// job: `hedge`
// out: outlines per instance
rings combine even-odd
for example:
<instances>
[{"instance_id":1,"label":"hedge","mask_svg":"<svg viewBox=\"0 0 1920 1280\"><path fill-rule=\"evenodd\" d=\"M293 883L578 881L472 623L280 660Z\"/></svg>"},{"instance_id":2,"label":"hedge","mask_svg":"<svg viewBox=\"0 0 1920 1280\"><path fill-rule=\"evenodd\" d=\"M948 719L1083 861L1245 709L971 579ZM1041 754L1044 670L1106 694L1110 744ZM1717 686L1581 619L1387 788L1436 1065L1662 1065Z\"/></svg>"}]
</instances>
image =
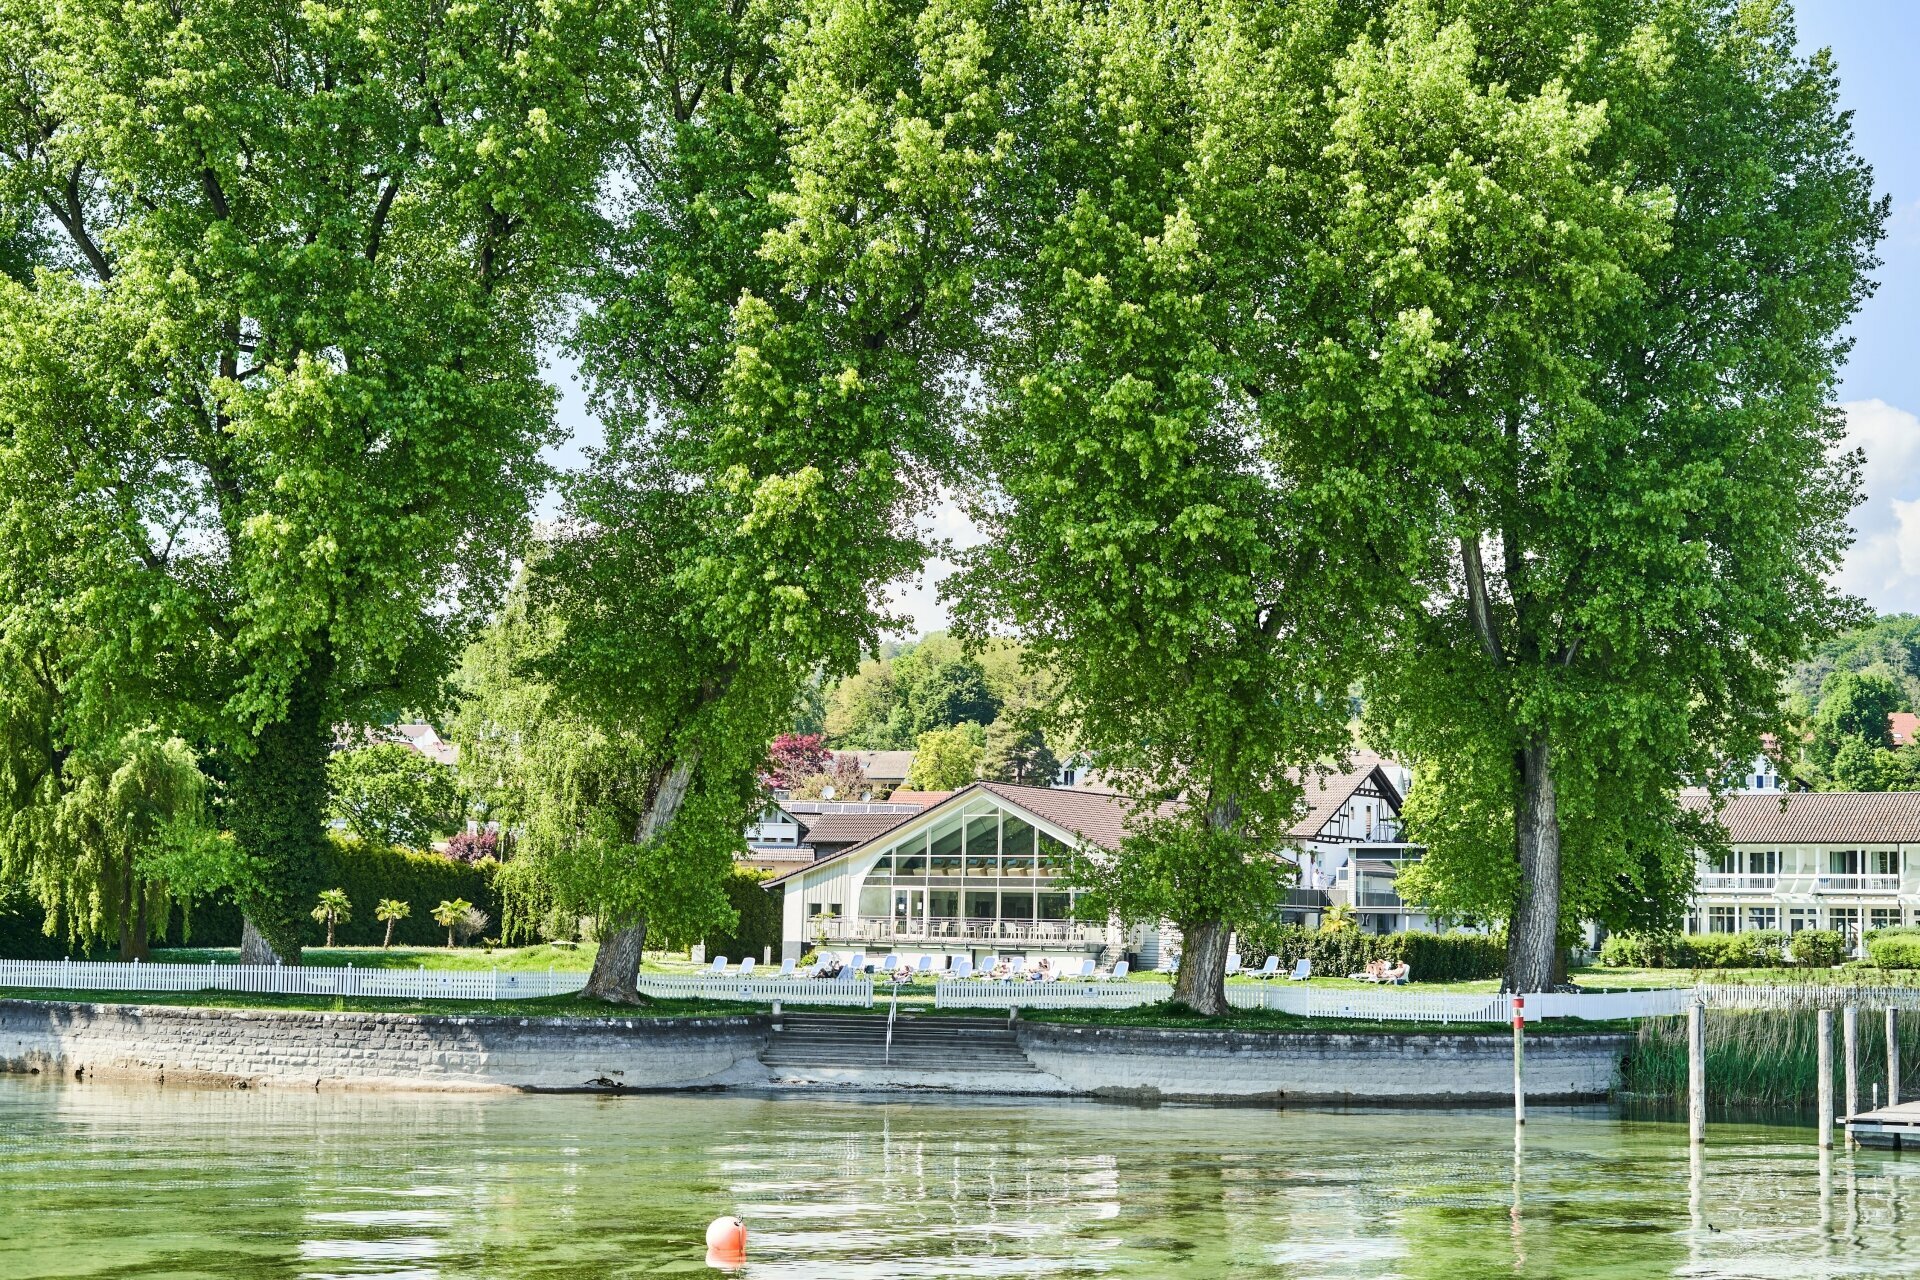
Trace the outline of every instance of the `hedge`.
<instances>
[{"instance_id":1,"label":"hedge","mask_svg":"<svg viewBox=\"0 0 1920 1280\"><path fill-rule=\"evenodd\" d=\"M1454 981L1499 978L1505 969L1505 940L1491 935L1458 933L1445 935L1417 932L1377 935L1354 929L1323 931L1295 925L1272 924L1241 928L1236 941L1244 969L1262 967L1269 955L1279 955L1283 970L1290 970L1302 956L1308 959L1316 976L1342 976L1361 971L1374 960L1408 963L1413 981Z\"/></svg>"},{"instance_id":2,"label":"hedge","mask_svg":"<svg viewBox=\"0 0 1920 1280\"><path fill-rule=\"evenodd\" d=\"M500 936L501 904L493 883L497 863L462 863L437 854L373 846L349 837L329 836L321 855L320 887L345 889L351 904L351 919L336 927L336 943L341 946L378 946L384 938L385 925L373 916L379 900L389 897L410 903L410 915L395 925L393 944L407 946L444 946L447 931L432 920L431 911L443 900L463 898L487 912L492 922L486 936ZM165 932L153 945L223 947L239 946L242 914L229 900L194 903L189 922L178 907L170 914ZM325 926L310 920L304 925L303 942L318 946L324 941Z\"/></svg>"},{"instance_id":3,"label":"hedge","mask_svg":"<svg viewBox=\"0 0 1920 1280\"><path fill-rule=\"evenodd\" d=\"M1668 934L1617 934L1609 936L1601 947L1600 959L1604 967L1716 969L1779 967L1782 963L1786 935L1776 930L1756 930L1737 933L1696 935Z\"/></svg>"},{"instance_id":4,"label":"hedge","mask_svg":"<svg viewBox=\"0 0 1920 1280\"><path fill-rule=\"evenodd\" d=\"M725 881L725 890L731 904L738 913L738 919L731 929L710 931L703 941L709 957L724 955L735 961L749 956L760 962L770 949L774 958L778 960L782 944L782 914L779 901L765 886L757 873L737 868Z\"/></svg>"},{"instance_id":5,"label":"hedge","mask_svg":"<svg viewBox=\"0 0 1920 1280\"><path fill-rule=\"evenodd\" d=\"M1867 942L1868 955L1874 966L1887 969L1920 969L1920 937L1912 934L1897 934L1889 937L1884 934Z\"/></svg>"}]
</instances>

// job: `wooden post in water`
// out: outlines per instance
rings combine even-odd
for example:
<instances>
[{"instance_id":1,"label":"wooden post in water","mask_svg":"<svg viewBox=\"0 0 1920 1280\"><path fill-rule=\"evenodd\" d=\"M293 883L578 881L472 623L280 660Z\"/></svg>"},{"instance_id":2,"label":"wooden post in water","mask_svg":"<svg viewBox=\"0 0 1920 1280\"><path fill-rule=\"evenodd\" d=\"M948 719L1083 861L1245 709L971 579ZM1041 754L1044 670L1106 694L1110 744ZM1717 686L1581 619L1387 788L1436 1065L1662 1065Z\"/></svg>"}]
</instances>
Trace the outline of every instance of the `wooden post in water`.
<instances>
[{"instance_id":1,"label":"wooden post in water","mask_svg":"<svg viewBox=\"0 0 1920 1280\"><path fill-rule=\"evenodd\" d=\"M1516 1125L1524 1125L1526 1107L1523 1074L1524 1052L1524 1030L1523 997L1516 995L1513 1002L1513 1069L1514 1109Z\"/></svg>"},{"instance_id":2,"label":"wooden post in water","mask_svg":"<svg viewBox=\"0 0 1920 1280\"><path fill-rule=\"evenodd\" d=\"M1842 1037L1844 1084L1844 1114L1849 1118L1860 1113L1859 1100L1858 1041L1858 1008L1850 1003L1842 1010Z\"/></svg>"},{"instance_id":3,"label":"wooden post in water","mask_svg":"<svg viewBox=\"0 0 1920 1280\"><path fill-rule=\"evenodd\" d=\"M1887 1070L1887 1105L1891 1107L1900 1104L1900 1051L1897 1036L1897 1008L1890 1006L1885 1012L1886 1058Z\"/></svg>"},{"instance_id":4,"label":"wooden post in water","mask_svg":"<svg viewBox=\"0 0 1920 1280\"><path fill-rule=\"evenodd\" d=\"M1704 1005L1697 999L1688 1006L1688 1051L1689 1083L1688 1106L1690 1143L1695 1146L1703 1145L1706 1113L1706 1091Z\"/></svg>"},{"instance_id":5,"label":"wooden post in water","mask_svg":"<svg viewBox=\"0 0 1920 1280\"><path fill-rule=\"evenodd\" d=\"M1833 1101L1832 1026L1832 1011L1826 1007L1816 1011L1817 1041L1817 1104L1818 1146L1823 1149L1831 1148L1834 1113Z\"/></svg>"}]
</instances>

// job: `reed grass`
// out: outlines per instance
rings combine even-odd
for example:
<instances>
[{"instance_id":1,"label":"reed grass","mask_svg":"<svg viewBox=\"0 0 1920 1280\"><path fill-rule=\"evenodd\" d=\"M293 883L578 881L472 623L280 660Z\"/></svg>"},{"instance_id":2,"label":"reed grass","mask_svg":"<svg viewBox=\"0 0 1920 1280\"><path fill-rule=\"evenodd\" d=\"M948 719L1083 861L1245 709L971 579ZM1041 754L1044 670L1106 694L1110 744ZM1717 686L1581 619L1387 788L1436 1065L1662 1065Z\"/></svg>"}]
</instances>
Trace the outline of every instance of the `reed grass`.
<instances>
[{"instance_id":1,"label":"reed grass","mask_svg":"<svg viewBox=\"0 0 1920 1280\"><path fill-rule=\"evenodd\" d=\"M1711 1105L1807 1110L1816 1104L1818 1077L1816 1012L1811 1008L1744 1010L1710 1009L1705 1017L1707 1098ZM1622 1092L1632 1096L1668 1100L1684 1099L1689 1085L1685 1017L1661 1017L1640 1020L1635 1043L1622 1066ZM1863 1109L1872 1103L1875 1086L1882 1105L1887 1099L1884 1010L1862 1005L1858 1032L1859 1092ZM1902 1100L1920 1100L1920 1011L1905 1008L1899 1016ZM1844 1069L1841 1018L1836 1011L1833 1036L1834 1095L1838 1106L1844 1104Z\"/></svg>"}]
</instances>

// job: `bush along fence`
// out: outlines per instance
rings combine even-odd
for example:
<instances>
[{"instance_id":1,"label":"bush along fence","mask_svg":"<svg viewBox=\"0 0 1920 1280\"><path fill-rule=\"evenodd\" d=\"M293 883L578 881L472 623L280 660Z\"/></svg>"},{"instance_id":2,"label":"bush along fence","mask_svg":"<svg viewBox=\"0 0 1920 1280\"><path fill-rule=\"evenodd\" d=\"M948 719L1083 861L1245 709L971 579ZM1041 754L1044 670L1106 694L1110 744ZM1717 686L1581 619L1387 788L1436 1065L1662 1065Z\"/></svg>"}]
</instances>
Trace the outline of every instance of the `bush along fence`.
<instances>
[{"instance_id":1,"label":"bush along fence","mask_svg":"<svg viewBox=\"0 0 1920 1280\"><path fill-rule=\"evenodd\" d=\"M1440 935L1412 932L1377 936L1356 929L1322 930L1289 925L1272 924L1244 928L1235 941L1245 969L1259 969L1270 955L1279 956L1282 970L1289 970L1302 958L1309 960L1316 975L1341 975L1362 971L1373 961L1406 962L1417 982L1463 981L1499 978L1505 969L1504 940L1477 934Z\"/></svg>"}]
</instances>

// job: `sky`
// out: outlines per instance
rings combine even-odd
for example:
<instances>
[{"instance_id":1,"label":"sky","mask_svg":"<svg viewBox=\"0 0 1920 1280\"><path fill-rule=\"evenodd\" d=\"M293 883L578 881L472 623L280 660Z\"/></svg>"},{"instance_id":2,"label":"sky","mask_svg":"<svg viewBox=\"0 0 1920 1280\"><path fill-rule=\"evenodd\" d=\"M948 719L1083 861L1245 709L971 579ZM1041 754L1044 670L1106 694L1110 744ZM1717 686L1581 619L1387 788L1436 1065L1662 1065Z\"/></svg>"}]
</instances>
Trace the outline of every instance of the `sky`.
<instances>
[{"instance_id":1,"label":"sky","mask_svg":"<svg viewBox=\"0 0 1920 1280\"><path fill-rule=\"evenodd\" d=\"M1796 7L1802 50L1832 49L1840 79L1843 106L1852 112L1856 150L1873 166L1876 191L1890 197L1892 207L1875 294L1857 316L1850 333L1853 343L1838 395L1848 420L1849 444L1864 451L1863 500L1853 513L1854 542L1835 584L1882 613L1920 612L1920 135L1915 126L1914 54L1920 51L1920 0L1802 0ZM600 434L574 381L573 367L556 358L548 373L562 393L560 420L570 439L549 454L558 465L573 467ZM947 612L937 599L938 584L953 566L935 558L918 581L902 586L895 595L896 610L913 618L915 633L946 626ZM925 522L931 536L964 546L980 537L961 512L945 502ZM550 496L541 514L552 515L555 505Z\"/></svg>"}]
</instances>

